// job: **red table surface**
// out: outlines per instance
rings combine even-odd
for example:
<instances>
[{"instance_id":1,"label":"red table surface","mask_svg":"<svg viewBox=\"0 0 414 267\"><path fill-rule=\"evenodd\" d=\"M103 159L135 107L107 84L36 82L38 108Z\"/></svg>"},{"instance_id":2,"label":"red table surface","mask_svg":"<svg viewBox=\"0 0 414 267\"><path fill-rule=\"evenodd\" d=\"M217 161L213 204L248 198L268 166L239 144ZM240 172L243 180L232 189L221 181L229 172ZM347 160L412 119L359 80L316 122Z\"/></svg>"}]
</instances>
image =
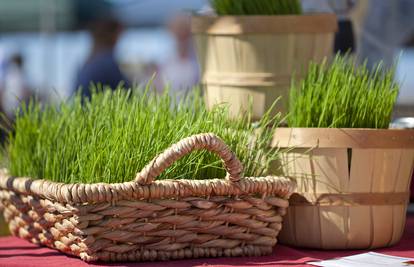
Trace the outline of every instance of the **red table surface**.
<instances>
[{"instance_id":1,"label":"red table surface","mask_svg":"<svg viewBox=\"0 0 414 267\"><path fill-rule=\"evenodd\" d=\"M88 264L74 257L70 257L51 249L35 245L15 237L2 237L0 240L0 266L22 266L26 267L35 266L69 266L73 267L78 266L134 266L145 267L149 266L156 267L208 266L235 266L239 267L244 266L309 266L305 262L327 259L366 252L361 250L357 251L322 251L293 248L281 245L276 246L272 255L260 257L222 258L206 259L195 259L164 262L128 263L109 263L111 264L100 263ZM407 223L404 235L401 241L396 245L390 248L375 250L375 251L390 255L414 258L414 216L412 213L407 219Z\"/></svg>"}]
</instances>

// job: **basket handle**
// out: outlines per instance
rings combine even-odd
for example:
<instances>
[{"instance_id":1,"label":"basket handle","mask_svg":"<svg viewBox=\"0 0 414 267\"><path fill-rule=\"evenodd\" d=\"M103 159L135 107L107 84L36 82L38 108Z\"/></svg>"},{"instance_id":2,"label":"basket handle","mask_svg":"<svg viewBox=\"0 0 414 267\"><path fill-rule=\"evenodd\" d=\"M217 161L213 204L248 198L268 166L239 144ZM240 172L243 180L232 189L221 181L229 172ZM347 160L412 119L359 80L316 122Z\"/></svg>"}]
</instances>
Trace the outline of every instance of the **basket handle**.
<instances>
[{"instance_id":1,"label":"basket handle","mask_svg":"<svg viewBox=\"0 0 414 267\"><path fill-rule=\"evenodd\" d=\"M215 153L222 159L225 168L227 172L226 178L233 182L239 181L242 177L243 167L241 163L234 153L230 149L219 137L211 133L202 133L204 134L199 134L188 137L181 140L177 143L173 145L157 156L140 171L136 176L135 181L141 185L150 185L158 175L159 175L176 161L195 150L200 150L205 149Z\"/></svg>"}]
</instances>

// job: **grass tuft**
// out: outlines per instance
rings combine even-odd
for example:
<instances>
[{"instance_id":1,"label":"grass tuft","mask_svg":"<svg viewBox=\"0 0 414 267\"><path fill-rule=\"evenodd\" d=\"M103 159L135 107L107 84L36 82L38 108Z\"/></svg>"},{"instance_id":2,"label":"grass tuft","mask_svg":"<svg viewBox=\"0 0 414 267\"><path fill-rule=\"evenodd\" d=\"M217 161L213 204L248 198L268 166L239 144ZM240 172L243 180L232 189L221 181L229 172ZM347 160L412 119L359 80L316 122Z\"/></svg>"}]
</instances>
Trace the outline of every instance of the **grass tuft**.
<instances>
[{"instance_id":1,"label":"grass tuft","mask_svg":"<svg viewBox=\"0 0 414 267\"><path fill-rule=\"evenodd\" d=\"M167 93L158 96L149 86L144 90L131 91L119 89L113 91L109 89L97 90L92 94L91 100L83 100L79 94L72 101L61 103L58 107L50 105L43 106L35 101L31 101L28 105L23 107L17 117L14 131L10 135L6 148L9 159L9 168L12 175L47 179L58 182L69 183L95 183L99 182L114 183L132 180L135 176L151 159L170 146L185 137L204 132L213 132L222 138L233 150L245 166L245 176L258 176L266 173L269 163L278 157L277 151L269 151L268 147L274 129L279 121L279 116L272 117L268 114L254 126L247 117L236 119L229 119L227 106L217 106L211 111L206 110L203 100L198 91L191 93L178 102ZM209 152L194 152L177 162L162 174L158 179L207 179L224 177L225 172L218 157ZM252 142L252 135L257 129L262 133Z\"/></svg>"},{"instance_id":2,"label":"grass tuft","mask_svg":"<svg viewBox=\"0 0 414 267\"><path fill-rule=\"evenodd\" d=\"M378 64L373 71L364 64L357 66L354 60L347 56L343 56L337 55L329 65L326 61L320 64L311 63L307 75L300 84L293 84L290 91L289 110L288 123L290 127L324 127L347 128L388 128L391 121L392 111L398 95L399 88L399 84L394 81L394 75L395 69L386 70L382 64Z\"/></svg>"},{"instance_id":3,"label":"grass tuft","mask_svg":"<svg viewBox=\"0 0 414 267\"><path fill-rule=\"evenodd\" d=\"M302 14L301 4L300 0L211 0L212 7L218 15L279 15L298 14Z\"/></svg>"}]
</instances>

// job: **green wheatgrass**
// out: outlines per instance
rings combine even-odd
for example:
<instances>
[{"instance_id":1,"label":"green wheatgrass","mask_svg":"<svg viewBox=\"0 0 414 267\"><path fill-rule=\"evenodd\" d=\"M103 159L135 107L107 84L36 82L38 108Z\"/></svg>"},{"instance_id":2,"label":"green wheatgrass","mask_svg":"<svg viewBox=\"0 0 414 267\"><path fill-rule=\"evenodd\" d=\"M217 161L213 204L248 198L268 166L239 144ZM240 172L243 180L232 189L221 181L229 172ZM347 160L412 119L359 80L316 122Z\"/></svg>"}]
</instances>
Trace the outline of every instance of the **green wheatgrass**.
<instances>
[{"instance_id":1,"label":"green wheatgrass","mask_svg":"<svg viewBox=\"0 0 414 267\"><path fill-rule=\"evenodd\" d=\"M337 55L330 64L326 61L320 64L311 63L307 75L301 83L292 85L290 92L288 124L291 127L324 127L347 128L388 128L391 121L392 111L398 95L399 89L399 84L395 82L394 78L395 68L389 69L385 69L382 64L378 64L372 71L364 64L357 66L354 60L347 55L343 56Z\"/></svg>"},{"instance_id":2,"label":"green wheatgrass","mask_svg":"<svg viewBox=\"0 0 414 267\"><path fill-rule=\"evenodd\" d=\"M78 95L71 101L61 103L58 107L51 105L44 106L34 101L23 107L17 116L14 132L10 133L6 147L10 171L13 176L27 176L35 178L43 178L58 182L69 183L93 183L102 182L111 183L131 181L140 170L157 155L173 144L190 135L208 132L214 133L223 139L233 150L244 165L246 176L259 176L266 173L269 162L278 158L278 151L268 149L274 128L279 123L279 116L271 117L267 114L262 120L253 125L248 116L237 119L229 119L228 107L221 105L207 112L202 99L197 90L184 97L178 102L167 93L158 96L149 86L145 89L132 91L119 89L113 91L106 89L92 93L91 101L84 100ZM224 177L225 171L219 158L210 152L198 151L181 159L162 174L158 179L207 179ZM252 143L253 134L257 131L261 132Z\"/></svg>"},{"instance_id":3,"label":"green wheatgrass","mask_svg":"<svg viewBox=\"0 0 414 267\"><path fill-rule=\"evenodd\" d=\"M301 14L302 12L300 0L210 0L212 7L218 15L280 15L297 14Z\"/></svg>"}]
</instances>

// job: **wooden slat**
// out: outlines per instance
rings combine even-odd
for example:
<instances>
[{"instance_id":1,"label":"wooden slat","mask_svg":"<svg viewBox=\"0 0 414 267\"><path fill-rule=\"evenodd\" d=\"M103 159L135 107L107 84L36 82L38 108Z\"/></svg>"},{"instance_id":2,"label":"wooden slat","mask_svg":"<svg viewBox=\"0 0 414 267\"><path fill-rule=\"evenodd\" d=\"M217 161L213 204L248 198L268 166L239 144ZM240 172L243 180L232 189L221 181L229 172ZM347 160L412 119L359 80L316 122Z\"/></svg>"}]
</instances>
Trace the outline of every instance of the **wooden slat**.
<instances>
[{"instance_id":1,"label":"wooden slat","mask_svg":"<svg viewBox=\"0 0 414 267\"><path fill-rule=\"evenodd\" d=\"M392 237L389 244L390 246L395 244L401 239L403 232L405 228L406 215L407 209L407 205L396 205L392 207L393 209L393 219L394 217L393 224L393 232Z\"/></svg>"},{"instance_id":2,"label":"wooden slat","mask_svg":"<svg viewBox=\"0 0 414 267\"><path fill-rule=\"evenodd\" d=\"M333 48L328 51L322 49L322 47L316 47L315 40L316 36L313 34L303 34L295 36L295 41L299 44L294 47L294 65L295 63L294 70L296 74L306 73L306 67L308 66L310 61L317 60L314 56L315 54L324 53L325 55L329 55L333 53ZM319 52L314 51L319 49Z\"/></svg>"},{"instance_id":3,"label":"wooden slat","mask_svg":"<svg viewBox=\"0 0 414 267\"><path fill-rule=\"evenodd\" d=\"M345 232L347 220L347 207L320 207L320 212L322 235L322 244L321 248L326 249L341 249L346 248L347 242L347 233ZM308 230L309 232L309 225Z\"/></svg>"},{"instance_id":4,"label":"wooden slat","mask_svg":"<svg viewBox=\"0 0 414 267\"><path fill-rule=\"evenodd\" d=\"M410 182L412 175L414 164L414 149L403 149L401 152L401 156L399 164L399 168L398 177L396 181L395 187L395 191L398 192L405 192L409 191Z\"/></svg>"},{"instance_id":5,"label":"wooden slat","mask_svg":"<svg viewBox=\"0 0 414 267\"><path fill-rule=\"evenodd\" d=\"M372 225L373 229L372 230L374 234L373 237L371 246L372 248L383 247L388 245L392 239L393 231L394 231L393 226L393 206L372 206ZM403 218L398 218L401 219Z\"/></svg>"},{"instance_id":6,"label":"wooden slat","mask_svg":"<svg viewBox=\"0 0 414 267\"><path fill-rule=\"evenodd\" d=\"M244 87L234 86L208 85L205 89L205 95L206 103L208 108L213 108L216 104L226 103L230 104L229 107L229 113L235 116L245 112L249 111L251 101L253 100L255 104L251 108L253 118L260 118L265 112L267 107L266 102L269 98L267 90L263 88L258 88L252 89ZM285 109L279 108L280 111L285 111Z\"/></svg>"},{"instance_id":7,"label":"wooden slat","mask_svg":"<svg viewBox=\"0 0 414 267\"><path fill-rule=\"evenodd\" d=\"M348 241L347 248L352 249L367 249L370 245L371 226L370 215L370 208L367 206L359 206L357 207L349 207L349 232L347 233Z\"/></svg>"},{"instance_id":8,"label":"wooden slat","mask_svg":"<svg viewBox=\"0 0 414 267\"><path fill-rule=\"evenodd\" d=\"M296 192L314 192L314 184L313 173L311 167L311 161L309 155L306 151L302 150L295 149L295 150L283 154L283 164L284 174L295 178L297 183L297 187Z\"/></svg>"},{"instance_id":9,"label":"wooden slat","mask_svg":"<svg viewBox=\"0 0 414 267\"><path fill-rule=\"evenodd\" d=\"M376 149L372 152L374 153L373 177L373 182L371 192L394 192L395 190L396 179L398 178L398 175L401 157L401 149Z\"/></svg>"},{"instance_id":10,"label":"wooden slat","mask_svg":"<svg viewBox=\"0 0 414 267\"><path fill-rule=\"evenodd\" d=\"M349 178L348 172L347 155L347 150L339 148L340 149L330 149L320 148L318 149L313 149L311 152L311 170L315 180L315 192L322 193L333 193L342 192L347 189Z\"/></svg>"},{"instance_id":11,"label":"wooden slat","mask_svg":"<svg viewBox=\"0 0 414 267\"><path fill-rule=\"evenodd\" d=\"M279 239L282 244L294 245L304 247L317 247L321 246L321 236L319 220L320 220L319 214L318 207L294 207L289 209L289 215L285 217L283 224L282 230L279 236ZM316 227L312 227L312 231L309 231L309 226L311 225ZM299 219L306 217L306 221Z\"/></svg>"},{"instance_id":12,"label":"wooden slat","mask_svg":"<svg viewBox=\"0 0 414 267\"><path fill-rule=\"evenodd\" d=\"M329 55L329 51L331 51L330 55L333 55L333 46L332 46L334 39L334 35L327 33L323 33L325 34L314 35L315 41L315 47L318 47L318 49L314 50L313 58L317 60L317 61L321 61L326 58L327 58L331 57L326 55Z\"/></svg>"},{"instance_id":13,"label":"wooden slat","mask_svg":"<svg viewBox=\"0 0 414 267\"><path fill-rule=\"evenodd\" d=\"M394 192L409 192L410 179L412 175L414 160L414 149L403 149L399 152L401 153L400 159L398 163L398 171L395 178L394 188ZM407 205L406 204L402 205L393 205L393 233L389 245L393 245L397 243L400 239L403 233L405 226L405 218L407 209Z\"/></svg>"},{"instance_id":14,"label":"wooden slat","mask_svg":"<svg viewBox=\"0 0 414 267\"><path fill-rule=\"evenodd\" d=\"M367 192L371 192L371 186L372 176L374 172L374 164L375 156L374 158L375 152L374 154L375 149L357 149L353 148L352 151L352 156L350 174L350 180L348 190L348 192L360 192L362 193Z\"/></svg>"},{"instance_id":15,"label":"wooden slat","mask_svg":"<svg viewBox=\"0 0 414 267\"><path fill-rule=\"evenodd\" d=\"M286 215L284 216L283 221L282 228L279 234L278 239L281 243L291 245L297 245L296 235L295 228L296 228L295 223L296 225L295 216L296 211L295 207L289 207Z\"/></svg>"}]
</instances>

